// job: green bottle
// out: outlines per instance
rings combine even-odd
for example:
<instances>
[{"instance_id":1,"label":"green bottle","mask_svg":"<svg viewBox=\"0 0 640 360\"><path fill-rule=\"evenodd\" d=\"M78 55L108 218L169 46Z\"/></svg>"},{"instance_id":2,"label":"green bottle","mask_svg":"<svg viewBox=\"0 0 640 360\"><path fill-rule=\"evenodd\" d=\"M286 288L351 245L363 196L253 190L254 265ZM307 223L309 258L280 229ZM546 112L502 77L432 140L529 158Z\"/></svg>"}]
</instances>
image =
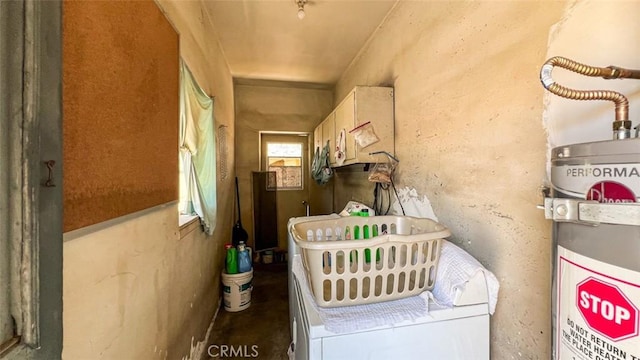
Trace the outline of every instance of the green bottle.
<instances>
[{"instance_id":1,"label":"green bottle","mask_svg":"<svg viewBox=\"0 0 640 360\"><path fill-rule=\"evenodd\" d=\"M356 240L360 239L360 227L357 225L356 224L353 228L353 239ZM358 260L358 254L356 250L355 255L355 261L353 258L351 254L350 255L350 261L353 262ZM359 215L354 215L357 216Z\"/></svg>"},{"instance_id":2,"label":"green bottle","mask_svg":"<svg viewBox=\"0 0 640 360\"><path fill-rule=\"evenodd\" d=\"M231 247L227 249L226 261L226 273L229 274L236 274L238 273L238 269L237 252L236 248L232 246L233 247Z\"/></svg>"},{"instance_id":3,"label":"green bottle","mask_svg":"<svg viewBox=\"0 0 640 360\"><path fill-rule=\"evenodd\" d=\"M376 225L374 224L372 228L373 237L377 237L379 235L378 232L378 225ZM376 252L376 261L380 261L380 250L379 248Z\"/></svg>"},{"instance_id":4,"label":"green bottle","mask_svg":"<svg viewBox=\"0 0 640 360\"><path fill-rule=\"evenodd\" d=\"M364 239L369 239L369 227L368 225L364 225L363 228L363 235ZM365 250L365 261L366 263L370 263L371 257L370 250L371 249L367 248Z\"/></svg>"}]
</instances>

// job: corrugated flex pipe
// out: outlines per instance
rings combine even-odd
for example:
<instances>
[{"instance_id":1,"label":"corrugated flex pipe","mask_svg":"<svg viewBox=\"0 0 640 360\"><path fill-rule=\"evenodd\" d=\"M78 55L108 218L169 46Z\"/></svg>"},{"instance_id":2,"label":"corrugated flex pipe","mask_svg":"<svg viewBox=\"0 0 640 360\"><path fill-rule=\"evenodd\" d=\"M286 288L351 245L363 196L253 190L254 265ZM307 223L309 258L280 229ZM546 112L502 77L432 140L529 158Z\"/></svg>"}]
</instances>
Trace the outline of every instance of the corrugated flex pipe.
<instances>
[{"instance_id":1,"label":"corrugated flex pipe","mask_svg":"<svg viewBox=\"0 0 640 360\"><path fill-rule=\"evenodd\" d=\"M605 68L588 66L560 56L551 58L545 62L541 69L540 78L543 85L548 91L559 96L576 100L606 100L615 102L615 119L613 126L614 139L624 139L630 137L631 121L629 121L629 103L627 98L622 94L614 91L604 90L575 90L567 88L554 82L551 75L553 68L557 66L584 75L594 77L601 77L605 79L627 78L640 79L640 70L632 70L611 66Z\"/></svg>"}]
</instances>

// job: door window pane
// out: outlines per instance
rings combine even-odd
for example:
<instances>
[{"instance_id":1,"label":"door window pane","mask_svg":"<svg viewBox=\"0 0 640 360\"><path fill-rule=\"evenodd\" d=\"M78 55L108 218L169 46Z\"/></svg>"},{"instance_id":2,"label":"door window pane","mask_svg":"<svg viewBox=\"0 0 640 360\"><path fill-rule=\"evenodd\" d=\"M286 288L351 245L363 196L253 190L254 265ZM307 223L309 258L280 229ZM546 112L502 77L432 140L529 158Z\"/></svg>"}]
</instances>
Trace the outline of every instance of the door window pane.
<instances>
[{"instance_id":1,"label":"door window pane","mask_svg":"<svg viewBox=\"0 0 640 360\"><path fill-rule=\"evenodd\" d=\"M277 190L298 190L303 189L303 180L302 171L303 167L302 148L302 144L298 143L267 143L267 163L268 171L272 171L276 173L277 185Z\"/></svg>"}]
</instances>

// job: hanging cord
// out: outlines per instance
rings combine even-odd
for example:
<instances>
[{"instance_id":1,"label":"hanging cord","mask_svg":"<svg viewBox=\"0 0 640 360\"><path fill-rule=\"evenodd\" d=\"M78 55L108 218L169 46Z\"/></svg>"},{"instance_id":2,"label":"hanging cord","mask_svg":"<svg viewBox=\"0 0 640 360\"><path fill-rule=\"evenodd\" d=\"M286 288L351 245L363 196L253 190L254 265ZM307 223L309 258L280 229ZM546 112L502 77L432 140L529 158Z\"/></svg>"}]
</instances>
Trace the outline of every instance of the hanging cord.
<instances>
[{"instance_id":1,"label":"hanging cord","mask_svg":"<svg viewBox=\"0 0 640 360\"><path fill-rule=\"evenodd\" d=\"M391 193L390 193L388 184L380 184L381 188L386 191L387 197L387 207L385 213L386 216L389 212L391 207Z\"/></svg>"},{"instance_id":2,"label":"hanging cord","mask_svg":"<svg viewBox=\"0 0 640 360\"><path fill-rule=\"evenodd\" d=\"M378 215L384 215L383 213L383 209L384 199L382 193L383 188L382 190L381 184L376 182L375 184L374 191L374 210L377 216Z\"/></svg>"},{"instance_id":3,"label":"hanging cord","mask_svg":"<svg viewBox=\"0 0 640 360\"><path fill-rule=\"evenodd\" d=\"M391 196L388 184L385 184L376 182L374 189L374 201L373 208L376 215L386 215L389 213L391 206ZM386 209L384 209L385 201L384 193L386 193Z\"/></svg>"},{"instance_id":4,"label":"hanging cord","mask_svg":"<svg viewBox=\"0 0 640 360\"><path fill-rule=\"evenodd\" d=\"M387 215L391 209L391 191L389 191L389 184L385 182L384 183L376 181L376 185L373 191L373 202L375 214L383 215ZM377 151L373 152L370 152L369 155L385 154L389 159L389 161L385 170L388 174L388 178L392 185L397 197L398 197L398 192L393 184L393 172L400 161L394 156L385 151ZM382 208L384 204L384 200L379 192L383 189L387 194L387 208L383 213ZM404 208L400 203L400 208L402 209L402 213L404 216ZM369 179L371 182L371 175L369 175ZM397 202L401 202L399 198ZM376 168L378 165L376 162Z\"/></svg>"},{"instance_id":5,"label":"hanging cord","mask_svg":"<svg viewBox=\"0 0 640 360\"><path fill-rule=\"evenodd\" d=\"M376 211L376 214L382 214L382 209L384 201L380 195L379 197L380 190L385 190L387 193L387 207L384 215L388 214L391 208L391 195L388 183L382 183L376 182L376 185L374 189L374 211ZM393 173L399 161L396 157L385 151L378 151L369 153L369 155L385 154L389 159L389 165L390 169L388 177L393 188L403 213L405 215L404 209L399 199L397 191L393 182Z\"/></svg>"},{"instance_id":6,"label":"hanging cord","mask_svg":"<svg viewBox=\"0 0 640 360\"><path fill-rule=\"evenodd\" d=\"M373 209L376 215L381 215L379 203L379 183L375 183L373 194L374 196L373 205Z\"/></svg>"},{"instance_id":7,"label":"hanging cord","mask_svg":"<svg viewBox=\"0 0 640 360\"><path fill-rule=\"evenodd\" d=\"M407 216L406 215L405 211L398 194L397 191L397 190L393 181L393 178L391 178L391 184L395 193L397 199L400 206L401 207L403 216Z\"/></svg>"}]
</instances>

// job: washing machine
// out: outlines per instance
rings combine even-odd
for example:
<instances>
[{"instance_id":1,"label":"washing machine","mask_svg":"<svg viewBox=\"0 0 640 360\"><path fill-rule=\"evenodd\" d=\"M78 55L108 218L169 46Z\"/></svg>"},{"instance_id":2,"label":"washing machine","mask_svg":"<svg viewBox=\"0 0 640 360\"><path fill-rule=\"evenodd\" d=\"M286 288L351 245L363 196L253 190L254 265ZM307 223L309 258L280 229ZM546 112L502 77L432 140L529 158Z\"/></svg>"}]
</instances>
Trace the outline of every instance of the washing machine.
<instances>
[{"instance_id":1,"label":"washing machine","mask_svg":"<svg viewBox=\"0 0 640 360\"><path fill-rule=\"evenodd\" d=\"M341 217L337 214L330 214L326 215L323 215L300 217L291 218L288 222L287 228L288 230L288 282L289 304L290 334L293 334L293 328L292 324L293 314L293 308L292 304L294 304L296 299L294 290L293 265L294 257L300 254L300 249L296 244L289 230L294 225L306 221L327 220L339 218Z\"/></svg>"},{"instance_id":2,"label":"washing machine","mask_svg":"<svg viewBox=\"0 0 640 360\"><path fill-rule=\"evenodd\" d=\"M485 360L490 359L490 312L488 287L485 273L478 271L462 286L456 289L453 298L453 305L439 305L432 298L427 301L425 315L416 318L400 320L382 325L342 331L330 331L321 313L323 309L319 307L313 298L301 260L300 251L289 231L289 270L290 322L292 341L290 348L290 358L300 360L377 359L429 359L466 360L470 359ZM289 227L302 221L328 220L340 217L335 214L318 217L296 218L290 220Z\"/></svg>"}]
</instances>

